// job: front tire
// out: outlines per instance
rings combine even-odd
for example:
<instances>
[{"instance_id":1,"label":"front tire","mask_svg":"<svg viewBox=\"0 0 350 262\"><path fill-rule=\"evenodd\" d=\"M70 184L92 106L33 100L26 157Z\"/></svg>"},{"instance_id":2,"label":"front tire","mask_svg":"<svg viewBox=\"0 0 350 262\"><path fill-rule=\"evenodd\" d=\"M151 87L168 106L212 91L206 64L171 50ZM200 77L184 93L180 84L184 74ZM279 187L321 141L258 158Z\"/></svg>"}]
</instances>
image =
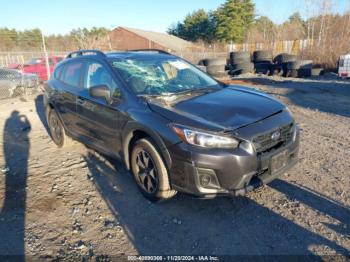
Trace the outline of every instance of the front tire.
<instances>
[{"instance_id":1,"label":"front tire","mask_svg":"<svg viewBox=\"0 0 350 262\"><path fill-rule=\"evenodd\" d=\"M153 141L149 138L145 138L137 141L133 147L131 155L131 167L134 178L137 184L139 189L144 196L148 199L155 202L162 200L169 199L176 195L177 191L171 189L169 178L168 171L164 162L160 154L154 145Z\"/></svg>"}]
</instances>

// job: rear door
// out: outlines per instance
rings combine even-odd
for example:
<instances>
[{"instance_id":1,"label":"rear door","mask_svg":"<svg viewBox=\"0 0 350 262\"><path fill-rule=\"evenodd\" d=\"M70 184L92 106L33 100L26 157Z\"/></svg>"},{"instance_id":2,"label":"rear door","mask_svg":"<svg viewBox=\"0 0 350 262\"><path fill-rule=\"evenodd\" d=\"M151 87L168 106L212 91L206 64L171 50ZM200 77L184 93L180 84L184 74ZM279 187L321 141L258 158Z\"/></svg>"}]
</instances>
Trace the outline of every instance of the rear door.
<instances>
[{"instance_id":1,"label":"rear door","mask_svg":"<svg viewBox=\"0 0 350 262\"><path fill-rule=\"evenodd\" d=\"M119 124L120 114L120 108L122 105L122 100L120 96L120 86L109 68L96 60L87 60L85 63L85 67L83 81L84 90L80 93L76 100L78 119L77 125L81 133L96 145L100 149L109 153L116 154L121 150L120 135L120 130L121 128ZM91 97L89 94L89 88L97 85L106 85L110 90L112 96L115 96L112 103L109 102L104 99Z\"/></svg>"},{"instance_id":2,"label":"rear door","mask_svg":"<svg viewBox=\"0 0 350 262\"><path fill-rule=\"evenodd\" d=\"M76 61L69 62L63 65L59 69L58 83L55 87L54 102L55 100L55 107L58 112L68 131L74 135L76 135L78 130L77 129L76 101L76 99L79 94L83 89L82 84L82 80L83 62L78 60Z\"/></svg>"}]
</instances>

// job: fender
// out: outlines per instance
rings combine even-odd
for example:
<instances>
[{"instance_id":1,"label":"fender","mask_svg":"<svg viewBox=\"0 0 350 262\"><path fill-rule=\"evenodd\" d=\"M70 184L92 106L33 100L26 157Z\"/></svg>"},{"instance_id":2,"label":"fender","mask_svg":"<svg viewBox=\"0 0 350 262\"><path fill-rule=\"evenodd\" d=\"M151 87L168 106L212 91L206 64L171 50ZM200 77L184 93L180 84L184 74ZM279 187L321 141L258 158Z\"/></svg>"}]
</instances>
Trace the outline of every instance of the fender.
<instances>
[{"instance_id":1,"label":"fender","mask_svg":"<svg viewBox=\"0 0 350 262\"><path fill-rule=\"evenodd\" d=\"M129 159L130 158L129 151L129 144L133 137L135 131L141 131L145 133L151 138L155 141L157 149L160 151L162 156L165 161L168 168L170 168L172 163L171 162L171 158L166 146L163 140L158 133L151 129L136 122L128 122L125 126L122 133L122 147L125 164L128 170L130 170L130 166Z\"/></svg>"},{"instance_id":2,"label":"fender","mask_svg":"<svg viewBox=\"0 0 350 262\"><path fill-rule=\"evenodd\" d=\"M49 99L45 102L44 103L44 112L47 124L48 126L48 118L49 110L51 110L55 111L59 119L59 120L63 126L64 130L70 137L77 138L77 136L72 133L66 126L59 112L57 111L53 102L51 99Z\"/></svg>"}]
</instances>

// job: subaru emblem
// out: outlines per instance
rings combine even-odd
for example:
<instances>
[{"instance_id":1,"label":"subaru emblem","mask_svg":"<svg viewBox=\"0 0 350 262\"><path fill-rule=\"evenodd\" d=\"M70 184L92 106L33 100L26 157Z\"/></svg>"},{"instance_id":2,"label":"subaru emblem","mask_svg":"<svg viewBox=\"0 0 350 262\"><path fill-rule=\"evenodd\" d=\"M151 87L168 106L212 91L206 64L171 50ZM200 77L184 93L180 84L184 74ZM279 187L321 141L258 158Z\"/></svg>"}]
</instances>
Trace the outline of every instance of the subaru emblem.
<instances>
[{"instance_id":1,"label":"subaru emblem","mask_svg":"<svg viewBox=\"0 0 350 262\"><path fill-rule=\"evenodd\" d=\"M272 140L276 140L275 141L279 139L281 135L280 131L278 130L279 131L274 131L276 132L272 133L271 138Z\"/></svg>"}]
</instances>

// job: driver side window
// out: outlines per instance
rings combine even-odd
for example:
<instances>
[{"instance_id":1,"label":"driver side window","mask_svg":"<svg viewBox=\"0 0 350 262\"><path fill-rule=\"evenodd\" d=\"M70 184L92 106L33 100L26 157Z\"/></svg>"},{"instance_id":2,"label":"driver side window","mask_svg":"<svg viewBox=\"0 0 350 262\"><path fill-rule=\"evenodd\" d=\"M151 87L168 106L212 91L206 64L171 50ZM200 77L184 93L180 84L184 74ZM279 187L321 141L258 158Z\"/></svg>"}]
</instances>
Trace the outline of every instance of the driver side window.
<instances>
[{"instance_id":1,"label":"driver side window","mask_svg":"<svg viewBox=\"0 0 350 262\"><path fill-rule=\"evenodd\" d=\"M90 87L102 85L108 86L114 96L117 96L114 94L120 94L120 90L116 83L113 79L111 73L106 70L102 64L94 62L89 62L87 65L87 72L85 76L84 83L84 87L87 89L92 88Z\"/></svg>"}]
</instances>

